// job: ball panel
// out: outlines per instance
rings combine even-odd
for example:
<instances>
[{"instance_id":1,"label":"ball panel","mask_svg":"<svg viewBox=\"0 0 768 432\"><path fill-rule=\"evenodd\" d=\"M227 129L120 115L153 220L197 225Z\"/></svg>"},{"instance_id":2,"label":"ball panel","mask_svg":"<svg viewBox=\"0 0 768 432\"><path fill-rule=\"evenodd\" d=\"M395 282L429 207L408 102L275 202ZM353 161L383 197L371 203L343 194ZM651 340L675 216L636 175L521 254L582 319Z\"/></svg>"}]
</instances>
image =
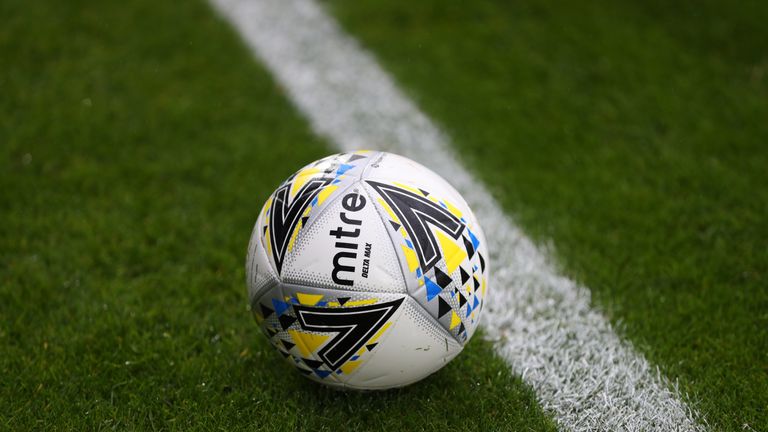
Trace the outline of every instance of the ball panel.
<instances>
[{"instance_id":1,"label":"ball panel","mask_svg":"<svg viewBox=\"0 0 768 432\"><path fill-rule=\"evenodd\" d=\"M469 207L460 193L445 179L425 166L405 157L390 153L382 152L374 158L370 166L365 171L364 179L392 183L400 183L417 188L421 186L430 186L432 190L428 192L468 209Z\"/></svg>"},{"instance_id":2,"label":"ball panel","mask_svg":"<svg viewBox=\"0 0 768 432\"><path fill-rule=\"evenodd\" d=\"M402 303L407 297L402 294L382 293L352 293L345 291L285 284L280 285L267 291L257 302L257 318L265 335L287 361L305 375L324 384L340 386L360 370L362 370L383 344L392 327L400 318L403 312Z\"/></svg>"},{"instance_id":3,"label":"ball panel","mask_svg":"<svg viewBox=\"0 0 768 432\"><path fill-rule=\"evenodd\" d=\"M477 327L486 292L487 280L487 255L484 235L465 201L446 181L426 168L412 161L395 155L386 154L376 160L366 172L364 182L371 195L376 197L376 203L380 214L384 219L403 262L407 262L406 284L412 297L461 343L468 341Z\"/></svg>"},{"instance_id":4,"label":"ball panel","mask_svg":"<svg viewBox=\"0 0 768 432\"><path fill-rule=\"evenodd\" d=\"M402 305L403 312L393 324L390 331L376 349L373 357L354 374L344 382L345 387L361 389L384 389L404 386L424 378L438 370L460 353L462 347L453 337L438 326L435 321L409 296Z\"/></svg>"},{"instance_id":5,"label":"ball panel","mask_svg":"<svg viewBox=\"0 0 768 432\"><path fill-rule=\"evenodd\" d=\"M259 216L249 243L248 257L246 263L246 274L248 287L249 301L252 306L257 298L262 296L264 291L276 286L279 281L276 272L269 259L265 248L262 242L262 236L259 232L263 224L261 222L262 216Z\"/></svg>"},{"instance_id":6,"label":"ball panel","mask_svg":"<svg viewBox=\"0 0 768 432\"><path fill-rule=\"evenodd\" d=\"M374 204L360 183L355 183L337 194L302 231L284 265L281 279L287 283L352 291L407 293L399 259L385 227L375 208Z\"/></svg>"},{"instance_id":7,"label":"ball panel","mask_svg":"<svg viewBox=\"0 0 768 432\"><path fill-rule=\"evenodd\" d=\"M259 233L269 260L278 275L282 274L284 262L293 254L293 249L304 228L311 224L316 215L322 212L325 204L333 200L339 193L358 180L371 158L372 152L354 152L332 155L307 165L295 173L280 185L268 199L259 218L260 228L254 231Z\"/></svg>"}]
</instances>

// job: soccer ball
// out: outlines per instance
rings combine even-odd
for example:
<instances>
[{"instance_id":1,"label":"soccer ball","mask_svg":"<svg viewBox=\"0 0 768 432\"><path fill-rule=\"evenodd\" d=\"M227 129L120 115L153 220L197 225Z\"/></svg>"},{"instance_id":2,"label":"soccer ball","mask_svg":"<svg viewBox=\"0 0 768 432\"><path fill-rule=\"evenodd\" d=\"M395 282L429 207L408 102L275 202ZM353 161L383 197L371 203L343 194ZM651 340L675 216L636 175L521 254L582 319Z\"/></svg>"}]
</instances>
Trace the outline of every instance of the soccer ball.
<instances>
[{"instance_id":1,"label":"soccer ball","mask_svg":"<svg viewBox=\"0 0 768 432\"><path fill-rule=\"evenodd\" d=\"M485 238L477 220L460 194L438 175L407 158L384 152L359 151L333 155L309 164L283 182L265 203L252 232L246 268L251 309L264 334L285 360L309 378L331 386L359 389L383 389L411 384L436 371L457 356L476 330L487 292L488 260Z\"/></svg>"}]
</instances>

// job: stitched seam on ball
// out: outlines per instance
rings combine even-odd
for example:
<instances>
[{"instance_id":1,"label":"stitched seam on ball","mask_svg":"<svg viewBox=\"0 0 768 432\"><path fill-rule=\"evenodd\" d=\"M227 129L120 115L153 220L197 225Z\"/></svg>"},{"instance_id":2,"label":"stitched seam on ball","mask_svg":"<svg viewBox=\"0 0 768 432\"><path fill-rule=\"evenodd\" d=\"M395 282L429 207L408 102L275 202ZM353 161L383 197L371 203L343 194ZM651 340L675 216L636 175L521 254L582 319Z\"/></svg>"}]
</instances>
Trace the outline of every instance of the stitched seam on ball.
<instances>
[{"instance_id":1,"label":"stitched seam on ball","mask_svg":"<svg viewBox=\"0 0 768 432\"><path fill-rule=\"evenodd\" d=\"M377 162L383 158L386 152L375 151L373 156L369 157L369 159L366 164L361 171L358 177L358 181L362 181L366 176L370 168L375 160Z\"/></svg>"},{"instance_id":2,"label":"stitched seam on ball","mask_svg":"<svg viewBox=\"0 0 768 432\"><path fill-rule=\"evenodd\" d=\"M405 294L411 297L408 291L408 286L407 277L403 269L404 268L401 255L398 251L387 226L388 222L384 219L375 202L375 197L371 196L365 184L365 179L361 179L356 183L360 183L362 189L374 207L374 212L377 216L389 238L392 249L398 261L403 284L405 288Z\"/></svg>"},{"instance_id":3,"label":"stitched seam on ball","mask_svg":"<svg viewBox=\"0 0 768 432\"><path fill-rule=\"evenodd\" d=\"M337 191L334 197L324 202L322 207L317 214L311 216L306 225L301 228L298 234L295 242L294 249L298 249L303 243L305 236L302 235L302 231L307 230L331 208L333 203L334 203L348 190L358 182L356 181L351 183L346 187ZM281 275L278 275L280 282L283 282Z\"/></svg>"},{"instance_id":4,"label":"stitched seam on ball","mask_svg":"<svg viewBox=\"0 0 768 432\"><path fill-rule=\"evenodd\" d=\"M280 284L281 282L280 275L273 266L269 254L266 249L264 244L261 239L261 227L263 224L262 214L260 214L254 227L254 232L256 233L256 237L254 237L252 232L252 239L257 243L254 249L254 254L262 253L264 254L267 270L272 281L272 283L264 284L252 297L252 299L259 299L270 289L276 284ZM246 287L250 289L251 278L247 270L246 275ZM258 266L254 272L254 277L258 277L259 270ZM247 259L247 265L250 266L251 259ZM251 298L249 298L249 303L252 303ZM250 241L249 243L249 253L250 251ZM248 256L248 258L257 258Z\"/></svg>"}]
</instances>

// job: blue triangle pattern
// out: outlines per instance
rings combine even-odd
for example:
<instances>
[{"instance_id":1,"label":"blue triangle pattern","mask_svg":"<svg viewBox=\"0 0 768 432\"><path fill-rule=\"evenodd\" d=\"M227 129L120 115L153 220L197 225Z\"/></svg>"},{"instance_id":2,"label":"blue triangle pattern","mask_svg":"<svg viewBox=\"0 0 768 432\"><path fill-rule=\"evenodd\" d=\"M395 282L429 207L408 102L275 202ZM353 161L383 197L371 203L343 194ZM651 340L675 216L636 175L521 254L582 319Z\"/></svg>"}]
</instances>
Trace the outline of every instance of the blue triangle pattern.
<instances>
[{"instance_id":1,"label":"blue triangle pattern","mask_svg":"<svg viewBox=\"0 0 768 432\"><path fill-rule=\"evenodd\" d=\"M347 164L343 164L339 166L336 172L336 175L339 176L344 174L344 173L355 166Z\"/></svg>"},{"instance_id":2,"label":"blue triangle pattern","mask_svg":"<svg viewBox=\"0 0 768 432\"><path fill-rule=\"evenodd\" d=\"M290 307L288 303L279 300L273 299L272 298L272 303L278 316L282 315L286 310Z\"/></svg>"},{"instance_id":3,"label":"blue triangle pattern","mask_svg":"<svg viewBox=\"0 0 768 432\"><path fill-rule=\"evenodd\" d=\"M320 378L324 378L331 374L331 371L327 371L316 369L314 371Z\"/></svg>"},{"instance_id":4,"label":"blue triangle pattern","mask_svg":"<svg viewBox=\"0 0 768 432\"><path fill-rule=\"evenodd\" d=\"M480 243L476 236L468 229L467 230L468 232L473 246L476 251Z\"/></svg>"},{"instance_id":5,"label":"blue triangle pattern","mask_svg":"<svg viewBox=\"0 0 768 432\"><path fill-rule=\"evenodd\" d=\"M427 292L427 300L430 301L442 291L442 288L428 277L425 277L424 279Z\"/></svg>"}]
</instances>

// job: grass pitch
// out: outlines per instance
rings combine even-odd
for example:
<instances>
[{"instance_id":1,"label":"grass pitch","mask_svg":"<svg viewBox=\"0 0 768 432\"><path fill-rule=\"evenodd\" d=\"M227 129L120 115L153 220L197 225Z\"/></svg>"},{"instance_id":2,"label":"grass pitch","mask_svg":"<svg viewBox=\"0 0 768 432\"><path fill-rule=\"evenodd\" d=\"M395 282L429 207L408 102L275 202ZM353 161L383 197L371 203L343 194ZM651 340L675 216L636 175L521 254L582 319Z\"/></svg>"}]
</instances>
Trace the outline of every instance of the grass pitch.
<instances>
[{"instance_id":1,"label":"grass pitch","mask_svg":"<svg viewBox=\"0 0 768 432\"><path fill-rule=\"evenodd\" d=\"M251 227L264 200L279 182L305 163L334 151L308 133L308 129L225 23L217 19L206 4L141 1L118 3L79 0L28 2L10 0L0 3L0 65L0 227L0 395L0 429L21 430L173 429L272 430L445 430L451 426L469 430L554 430L553 422L538 408L534 396L478 336L454 362L419 385L384 393L344 393L325 389L298 376L263 339L247 310L243 265Z\"/></svg>"},{"instance_id":2,"label":"grass pitch","mask_svg":"<svg viewBox=\"0 0 768 432\"><path fill-rule=\"evenodd\" d=\"M67 2L4 0L0 8L0 218L0 429L179 429L352 430L385 429L554 430L553 422L538 407L534 396L478 336L454 362L422 383L387 393L341 393L307 382L282 362L259 333L246 308L243 262L250 230L263 200L280 181L302 164L334 151L314 136L234 34L203 2L174 3L139 0L125 4L77 0ZM482 1L466 3L332 0L326 3L353 36L360 38L427 112L449 132L464 163L480 177L526 230L542 243L550 241L565 272L593 290L594 302L648 358L687 392L716 430L768 430L768 293L766 289L768 188L766 184L768 125L767 9L760 1L727 8L714 2L582 4Z\"/></svg>"}]
</instances>

